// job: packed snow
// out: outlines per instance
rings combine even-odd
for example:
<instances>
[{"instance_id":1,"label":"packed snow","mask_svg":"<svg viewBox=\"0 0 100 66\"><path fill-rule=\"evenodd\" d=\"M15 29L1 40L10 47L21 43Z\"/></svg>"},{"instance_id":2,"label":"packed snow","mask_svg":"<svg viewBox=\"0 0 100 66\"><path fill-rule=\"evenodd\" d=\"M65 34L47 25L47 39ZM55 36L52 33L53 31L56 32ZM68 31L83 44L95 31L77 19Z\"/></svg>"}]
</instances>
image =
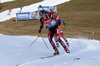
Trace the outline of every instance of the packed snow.
<instances>
[{"instance_id":1,"label":"packed snow","mask_svg":"<svg viewBox=\"0 0 100 66\"><path fill-rule=\"evenodd\" d=\"M13 1L15 0L0 0L0 3L8 2Z\"/></svg>"},{"instance_id":2,"label":"packed snow","mask_svg":"<svg viewBox=\"0 0 100 66\"><path fill-rule=\"evenodd\" d=\"M0 66L99 66L100 64L100 45L99 41L95 40L87 39L80 39L68 38L68 39L70 46L69 48L71 53L66 53L61 45L60 46L58 49L61 55L56 56L54 57L43 59L40 58L42 57L49 56L53 54L54 52L54 51L51 45L48 40L48 38L44 38L44 39L46 42L49 48L48 50L44 43L41 37L39 37L31 47L29 47L33 41L38 37L36 36L12 36L4 35L0 34L0 39L1 37L0 42Z\"/></svg>"},{"instance_id":3,"label":"packed snow","mask_svg":"<svg viewBox=\"0 0 100 66\"><path fill-rule=\"evenodd\" d=\"M31 12L39 10L38 9L39 4L40 5L45 6L53 6L61 4L65 2L71 1L69 0L44 0L44 1L33 4L28 6L24 6L22 10L22 12ZM11 14L12 15L8 15L9 11L10 10L7 10L3 12L0 13L0 16L3 16L1 17L0 18L0 22L11 19L12 18L16 17L16 13L20 12L20 8L14 8L16 9L12 9ZM9 6L9 8L10 8L10 7Z\"/></svg>"}]
</instances>

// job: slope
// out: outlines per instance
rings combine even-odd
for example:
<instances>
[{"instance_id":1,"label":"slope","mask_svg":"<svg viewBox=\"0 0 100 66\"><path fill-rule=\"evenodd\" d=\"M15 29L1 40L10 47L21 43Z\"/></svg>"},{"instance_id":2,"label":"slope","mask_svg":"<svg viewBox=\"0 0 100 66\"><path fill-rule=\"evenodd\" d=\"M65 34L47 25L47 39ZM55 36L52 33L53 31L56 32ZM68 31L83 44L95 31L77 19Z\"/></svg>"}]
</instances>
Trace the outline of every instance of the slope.
<instances>
[{"instance_id":1,"label":"slope","mask_svg":"<svg viewBox=\"0 0 100 66\"><path fill-rule=\"evenodd\" d=\"M80 39L68 38L68 40L70 44L70 48L69 48L71 52L70 54L67 54L64 50L60 44L60 47L58 48L61 55L50 58L44 59L40 59L40 57L52 55L54 51L52 48L52 47L49 43L48 39L46 38L44 38L46 42L49 47L49 49L47 49L41 37L39 37L37 41L30 47L29 46L33 41L34 40L38 37L36 36L12 36L4 35L0 34L1 39L0 40L0 65L3 66L80 66L78 65L83 66L99 66L100 64L100 46L99 41L93 40L84 39Z\"/></svg>"}]
</instances>

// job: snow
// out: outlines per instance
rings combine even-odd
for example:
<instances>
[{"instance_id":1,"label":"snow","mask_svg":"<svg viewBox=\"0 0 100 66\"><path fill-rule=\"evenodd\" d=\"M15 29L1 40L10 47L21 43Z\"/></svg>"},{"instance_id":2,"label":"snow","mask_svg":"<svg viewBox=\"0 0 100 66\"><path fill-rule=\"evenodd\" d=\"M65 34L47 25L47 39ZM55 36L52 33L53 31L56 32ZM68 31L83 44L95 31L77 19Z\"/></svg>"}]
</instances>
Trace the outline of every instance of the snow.
<instances>
[{"instance_id":1,"label":"snow","mask_svg":"<svg viewBox=\"0 0 100 66\"><path fill-rule=\"evenodd\" d=\"M0 3L8 2L13 1L15 0L0 0Z\"/></svg>"},{"instance_id":2,"label":"snow","mask_svg":"<svg viewBox=\"0 0 100 66\"><path fill-rule=\"evenodd\" d=\"M38 38L34 44L30 47L29 47L32 42L38 37L36 36L12 36L4 35L0 34L0 39L1 37L0 42L0 66L99 66L100 64L100 43L99 43L100 41L88 39L82 39L68 38L69 44L70 42L70 46L69 48L71 52L70 54L66 53L61 45L60 46L58 49L61 55L56 56L54 57L43 59L40 58L43 57L51 55L55 52L54 51L48 40L48 38L44 38L44 39L46 42L49 48L48 50L44 43L41 37Z\"/></svg>"},{"instance_id":3,"label":"snow","mask_svg":"<svg viewBox=\"0 0 100 66\"><path fill-rule=\"evenodd\" d=\"M58 5L62 3L64 3L69 1L71 0L44 0L44 1L33 4L28 6L24 6L22 10L22 12L31 12L39 10L38 9L39 4L40 5L45 6L53 6ZM16 17L16 13L20 12L20 8L14 8L13 10L12 8L11 15L8 15L9 11L10 10L7 10L3 12L0 13L0 16L3 16L1 17L0 18L0 22L11 19L12 18Z\"/></svg>"}]
</instances>

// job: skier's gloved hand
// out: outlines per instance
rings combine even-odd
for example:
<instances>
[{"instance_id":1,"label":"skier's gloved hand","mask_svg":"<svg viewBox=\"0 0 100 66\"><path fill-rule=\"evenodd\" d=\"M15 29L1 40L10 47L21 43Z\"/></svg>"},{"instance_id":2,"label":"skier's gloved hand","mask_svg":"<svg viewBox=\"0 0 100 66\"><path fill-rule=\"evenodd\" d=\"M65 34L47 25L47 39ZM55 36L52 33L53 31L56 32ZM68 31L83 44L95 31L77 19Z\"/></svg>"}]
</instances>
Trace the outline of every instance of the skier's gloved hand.
<instances>
[{"instance_id":1,"label":"skier's gloved hand","mask_svg":"<svg viewBox=\"0 0 100 66\"><path fill-rule=\"evenodd\" d=\"M63 22L63 25L66 26L65 22Z\"/></svg>"},{"instance_id":2,"label":"skier's gloved hand","mask_svg":"<svg viewBox=\"0 0 100 66\"><path fill-rule=\"evenodd\" d=\"M58 29L61 29L60 25L58 25Z\"/></svg>"},{"instance_id":3,"label":"skier's gloved hand","mask_svg":"<svg viewBox=\"0 0 100 66\"><path fill-rule=\"evenodd\" d=\"M47 26L46 29L48 28Z\"/></svg>"},{"instance_id":4,"label":"skier's gloved hand","mask_svg":"<svg viewBox=\"0 0 100 66\"><path fill-rule=\"evenodd\" d=\"M39 30L38 33L41 34L41 30Z\"/></svg>"}]
</instances>

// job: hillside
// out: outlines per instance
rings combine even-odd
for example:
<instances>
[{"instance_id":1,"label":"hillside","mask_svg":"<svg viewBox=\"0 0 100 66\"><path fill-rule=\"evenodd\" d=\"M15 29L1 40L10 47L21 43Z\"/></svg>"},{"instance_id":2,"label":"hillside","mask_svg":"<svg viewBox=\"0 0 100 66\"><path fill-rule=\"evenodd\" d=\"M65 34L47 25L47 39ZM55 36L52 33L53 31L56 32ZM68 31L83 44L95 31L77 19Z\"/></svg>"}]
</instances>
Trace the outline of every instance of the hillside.
<instances>
[{"instance_id":1,"label":"hillside","mask_svg":"<svg viewBox=\"0 0 100 66\"><path fill-rule=\"evenodd\" d=\"M65 28L65 30L63 30L64 34L66 35L66 37L78 38L77 37L85 37L85 38L96 39L96 40L100 40L100 37L99 37L100 36L100 4L99 4L100 1L99 0L93 0L91 1L91 0L86 0L85 2L84 0L71 0L70 2L66 2L66 3L57 6L57 9L58 10L57 13L54 14L60 15L63 18L67 26L63 28ZM7 34L7 35L34 35L34 36L39 34L37 34L38 30L39 30L39 25L40 25L40 23L39 20L19 21L17 22L15 21L15 18L11 19L7 21L4 21L4 22L0 22L0 33ZM22 5L22 3L23 3L23 5L26 5L26 4L28 5L34 3L34 2L32 2L33 0L32 1L30 0L30 3L26 2L26 0L23 1L23 2L17 2L16 6L15 3L14 3L15 1L13 3L12 2L10 2L10 6L8 7L5 6L5 8L0 10L0 12L3 11L7 9L11 6L13 8L19 7L19 5L18 4L20 3L20 5ZM70 29L73 29L73 30L87 31L87 32L94 32L95 34L88 34L89 33L75 32L75 31L70 31ZM47 32L49 31L44 28L43 33L42 33L44 37L47 37ZM4 3L4 5L7 5L8 6L7 4L9 3ZM35 2L40 2L37 0ZM17 0L17 1L20 1L20 0ZM25 3L23 3L24 1ZM12 4L13 6L11 6ZM45 33L44 33L45 30ZM63 27L63 25L62 26ZM14 4L14 5L13 4ZM4 7L4 6L3 6Z\"/></svg>"}]
</instances>

